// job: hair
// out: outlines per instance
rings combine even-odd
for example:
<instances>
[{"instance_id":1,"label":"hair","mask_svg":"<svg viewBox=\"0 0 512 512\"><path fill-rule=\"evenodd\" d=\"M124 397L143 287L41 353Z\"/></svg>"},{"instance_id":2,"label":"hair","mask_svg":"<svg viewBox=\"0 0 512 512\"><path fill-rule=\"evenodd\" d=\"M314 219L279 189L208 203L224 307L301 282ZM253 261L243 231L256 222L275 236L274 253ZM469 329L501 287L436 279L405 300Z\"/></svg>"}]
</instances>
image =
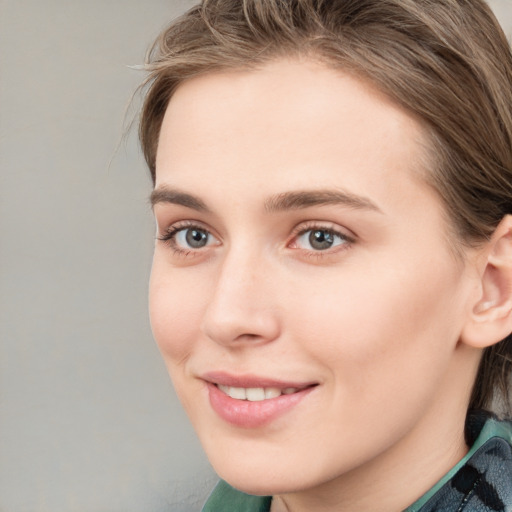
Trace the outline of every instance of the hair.
<instances>
[{"instance_id":1,"label":"hair","mask_svg":"<svg viewBox=\"0 0 512 512\"><path fill-rule=\"evenodd\" d=\"M512 212L512 58L508 42L492 12L484 0L204 0L174 22L161 33L148 53L146 68L149 73L143 85L146 89L139 128L140 141L154 184L156 155L161 124L169 101L178 86L193 77L216 71L234 69L256 69L271 60L281 57L310 57L369 82L418 119L424 126L428 144L428 170L425 179L438 193L445 206L451 237L459 247L476 247L488 240L503 217ZM510 413L508 389L512 366L512 335L484 351L469 405L470 409L491 408L498 398Z\"/></svg>"}]
</instances>

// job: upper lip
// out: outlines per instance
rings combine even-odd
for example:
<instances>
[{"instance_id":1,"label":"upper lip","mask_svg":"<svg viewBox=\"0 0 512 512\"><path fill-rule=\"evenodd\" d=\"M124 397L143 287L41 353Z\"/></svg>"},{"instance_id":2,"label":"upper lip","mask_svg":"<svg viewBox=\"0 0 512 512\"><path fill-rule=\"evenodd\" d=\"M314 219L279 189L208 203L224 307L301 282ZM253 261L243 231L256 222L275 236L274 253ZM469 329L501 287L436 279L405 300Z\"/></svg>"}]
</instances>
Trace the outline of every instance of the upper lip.
<instances>
[{"instance_id":1,"label":"upper lip","mask_svg":"<svg viewBox=\"0 0 512 512\"><path fill-rule=\"evenodd\" d=\"M278 389L294 388L303 389L317 384L317 382L310 381L308 382L287 381L249 374L235 375L222 371L212 371L204 374L200 377L206 381L215 384L232 387L249 388L280 388Z\"/></svg>"}]
</instances>

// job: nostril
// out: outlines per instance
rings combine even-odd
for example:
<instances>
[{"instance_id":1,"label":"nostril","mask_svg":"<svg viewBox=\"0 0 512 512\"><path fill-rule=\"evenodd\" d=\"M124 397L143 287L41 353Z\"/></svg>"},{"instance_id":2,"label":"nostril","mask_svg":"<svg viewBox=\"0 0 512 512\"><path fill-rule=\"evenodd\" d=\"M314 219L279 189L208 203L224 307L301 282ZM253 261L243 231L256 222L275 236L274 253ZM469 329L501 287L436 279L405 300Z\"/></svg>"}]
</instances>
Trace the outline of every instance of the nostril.
<instances>
[{"instance_id":1,"label":"nostril","mask_svg":"<svg viewBox=\"0 0 512 512\"><path fill-rule=\"evenodd\" d=\"M232 342L235 344L242 344L246 343L251 344L256 344L260 342L264 342L265 340L265 336L251 333L246 333L238 335L234 338L233 338Z\"/></svg>"},{"instance_id":2,"label":"nostril","mask_svg":"<svg viewBox=\"0 0 512 512\"><path fill-rule=\"evenodd\" d=\"M256 334L252 334L248 333L247 334L243 334L238 337L243 339L244 338L250 340L255 340L262 337Z\"/></svg>"}]
</instances>

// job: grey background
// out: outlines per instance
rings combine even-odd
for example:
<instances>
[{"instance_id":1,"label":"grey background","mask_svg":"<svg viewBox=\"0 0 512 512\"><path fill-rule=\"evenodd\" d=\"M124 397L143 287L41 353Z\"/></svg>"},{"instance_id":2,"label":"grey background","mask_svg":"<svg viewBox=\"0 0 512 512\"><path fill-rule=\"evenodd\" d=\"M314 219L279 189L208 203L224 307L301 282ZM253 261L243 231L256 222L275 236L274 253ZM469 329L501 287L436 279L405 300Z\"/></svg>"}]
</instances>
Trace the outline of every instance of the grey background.
<instances>
[{"instance_id":1,"label":"grey background","mask_svg":"<svg viewBox=\"0 0 512 512\"><path fill-rule=\"evenodd\" d=\"M90 0L85 3L61 0L0 0L0 512L66 512L197 511L216 480L178 403L150 333L146 302L154 228L147 200L151 185L133 133L121 145L125 107L143 74L126 66L140 64L151 40L170 19L194 3L190 0ZM510 38L512 31L512 0L493 0L492 4Z\"/></svg>"}]
</instances>

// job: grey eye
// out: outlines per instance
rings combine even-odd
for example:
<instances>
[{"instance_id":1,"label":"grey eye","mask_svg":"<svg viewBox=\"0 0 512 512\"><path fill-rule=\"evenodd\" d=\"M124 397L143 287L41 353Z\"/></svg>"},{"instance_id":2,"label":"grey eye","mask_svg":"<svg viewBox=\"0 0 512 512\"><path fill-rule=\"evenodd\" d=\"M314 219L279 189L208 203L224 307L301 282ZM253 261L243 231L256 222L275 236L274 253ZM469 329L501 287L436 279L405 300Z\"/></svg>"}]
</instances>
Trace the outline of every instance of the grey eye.
<instances>
[{"instance_id":1,"label":"grey eye","mask_svg":"<svg viewBox=\"0 0 512 512\"><path fill-rule=\"evenodd\" d=\"M208 231L196 228L187 228L179 231L176 235L176 240L177 244L183 247L194 249L199 249L209 245L210 241L210 235Z\"/></svg>"},{"instance_id":2,"label":"grey eye","mask_svg":"<svg viewBox=\"0 0 512 512\"><path fill-rule=\"evenodd\" d=\"M323 251L342 244L348 243L347 238L341 234L332 231L327 229L310 229L303 232L297 239L297 245L302 248L317 251Z\"/></svg>"},{"instance_id":3,"label":"grey eye","mask_svg":"<svg viewBox=\"0 0 512 512\"><path fill-rule=\"evenodd\" d=\"M330 248L334 243L334 237L332 233L322 230L314 230L310 232L308 239L309 243L313 249L318 250L322 250Z\"/></svg>"}]
</instances>

